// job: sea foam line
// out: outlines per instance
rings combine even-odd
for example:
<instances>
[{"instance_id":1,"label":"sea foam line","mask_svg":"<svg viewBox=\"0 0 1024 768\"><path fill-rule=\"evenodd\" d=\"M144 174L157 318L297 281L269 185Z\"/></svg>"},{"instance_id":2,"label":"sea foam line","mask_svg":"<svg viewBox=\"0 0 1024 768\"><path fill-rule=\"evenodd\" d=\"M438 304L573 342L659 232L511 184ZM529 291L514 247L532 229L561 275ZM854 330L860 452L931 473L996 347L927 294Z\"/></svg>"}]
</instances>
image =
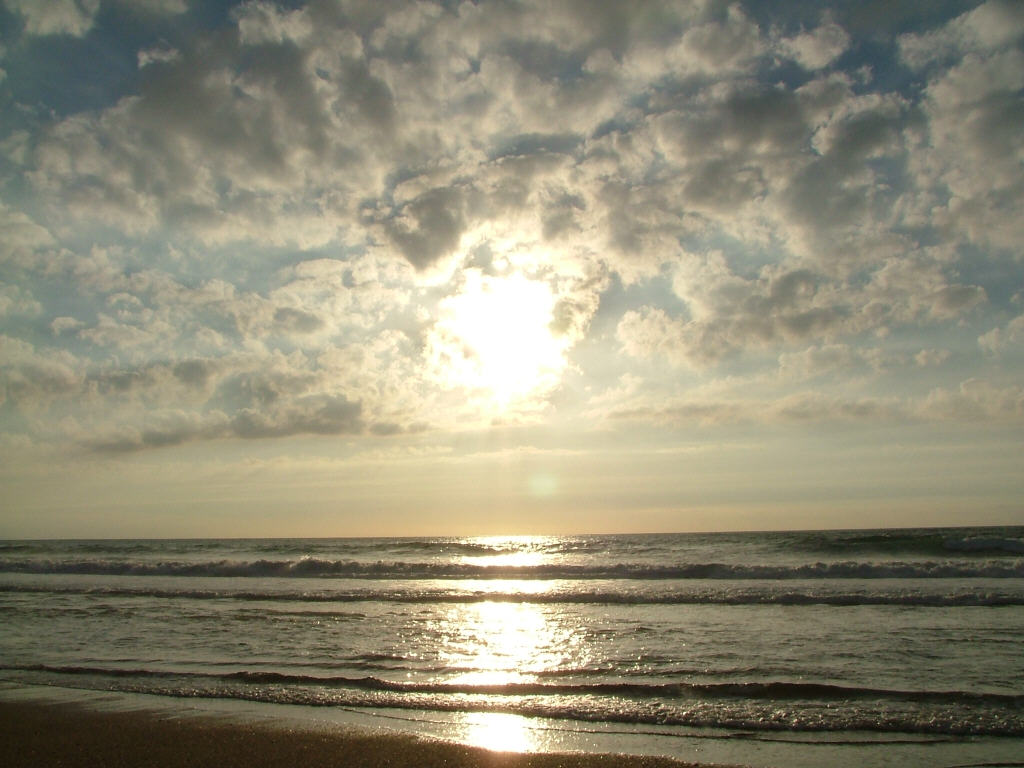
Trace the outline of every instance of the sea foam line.
<instances>
[{"instance_id":1,"label":"sea foam line","mask_svg":"<svg viewBox=\"0 0 1024 768\"><path fill-rule=\"evenodd\" d=\"M59 685L104 690L116 690L188 698L238 699L309 706L390 708L410 710L502 712L575 721L701 727L775 733L858 731L918 734L1024 736L1024 720L1020 715L1020 697L997 698L965 692L893 692L850 689L847 693L808 689L802 695L788 690L789 683L755 683L745 692L725 689L719 697L695 690L675 697L670 693L639 695L619 690L560 693L557 686L549 686L548 695L526 690L451 689L432 684L421 685L419 690L374 678L351 678L347 684L338 679L299 684L257 676L247 680L234 673L220 675L134 670L105 671L86 667L21 667L22 674L57 676ZM54 684L52 679L29 677L36 684ZM859 701L878 701L865 712ZM823 707L816 695L823 695L830 706ZM758 697L775 691L781 698ZM934 696L929 700L913 699L915 695ZM8 674L18 674L19 668L7 667Z\"/></svg>"},{"instance_id":2,"label":"sea foam line","mask_svg":"<svg viewBox=\"0 0 1024 768\"><path fill-rule=\"evenodd\" d=\"M192 600L223 600L249 602L331 604L368 603L429 604L471 604L488 602L522 604L671 605L766 605L799 606L822 605L839 607L856 606L957 607L999 607L1024 605L1024 592L964 591L942 594L900 591L882 592L838 592L745 590L670 592L560 591L541 593L519 592L469 592L453 590L434 590L284 591L265 592L205 589L156 589L141 587L100 587L65 585L0 584L0 594L79 594L111 598L145 598Z\"/></svg>"},{"instance_id":3,"label":"sea foam line","mask_svg":"<svg viewBox=\"0 0 1024 768\"><path fill-rule=\"evenodd\" d=\"M0 558L0 572L15 573L132 576L391 579L558 579L581 580L612 579L639 580L772 580L812 579L1024 578L1024 558L977 561L959 560L879 563L855 561L809 563L798 565L743 565L712 562L661 566L632 563L601 565L550 564L526 566L492 566L463 563L385 561L369 562L307 558L279 560L185 562L181 561L132 561L97 559L38 559Z\"/></svg>"},{"instance_id":4,"label":"sea foam line","mask_svg":"<svg viewBox=\"0 0 1024 768\"><path fill-rule=\"evenodd\" d=\"M651 684L620 682L575 683L571 684L531 682L492 684L393 681L375 677L323 676L244 670L224 673L39 664L0 666L0 670L102 676L121 678L182 678L209 679L259 685L338 687L401 693L502 696L567 696L590 695L636 698L709 699L848 701L862 699L961 704L970 703L1012 707L1024 706L1024 694L1003 694L987 692L913 690L901 690L788 681L774 681L707 683L680 682Z\"/></svg>"}]
</instances>

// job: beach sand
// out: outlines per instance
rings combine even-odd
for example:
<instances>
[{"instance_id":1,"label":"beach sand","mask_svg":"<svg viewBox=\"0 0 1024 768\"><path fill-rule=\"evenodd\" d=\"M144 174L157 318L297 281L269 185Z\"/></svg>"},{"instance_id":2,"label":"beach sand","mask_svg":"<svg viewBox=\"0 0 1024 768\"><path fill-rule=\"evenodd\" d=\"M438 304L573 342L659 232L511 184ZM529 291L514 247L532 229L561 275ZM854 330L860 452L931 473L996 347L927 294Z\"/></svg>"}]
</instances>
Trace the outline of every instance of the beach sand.
<instances>
[{"instance_id":1,"label":"beach sand","mask_svg":"<svg viewBox=\"0 0 1024 768\"><path fill-rule=\"evenodd\" d=\"M8 768L49 766L103 768L141 768L202 766L208 768L376 768L408 766L412 768L587 768L599 766L621 768L682 768L689 764L665 758L616 755L574 754L527 754L503 753L398 734L385 734L346 727L335 730L308 730L265 722L238 722L190 716L172 718L142 711L96 711L74 704L0 702L0 762Z\"/></svg>"}]
</instances>

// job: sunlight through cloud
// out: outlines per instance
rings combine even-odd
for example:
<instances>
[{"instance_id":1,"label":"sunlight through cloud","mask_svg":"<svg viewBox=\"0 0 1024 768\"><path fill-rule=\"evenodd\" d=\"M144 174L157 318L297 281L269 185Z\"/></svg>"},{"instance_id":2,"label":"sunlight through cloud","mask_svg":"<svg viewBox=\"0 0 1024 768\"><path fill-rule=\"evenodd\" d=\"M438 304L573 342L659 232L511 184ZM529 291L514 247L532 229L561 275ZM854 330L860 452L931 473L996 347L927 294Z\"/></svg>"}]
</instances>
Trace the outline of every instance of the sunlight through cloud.
<instances>
[{"instance_id":1,"label":"sunlight through cloud","mask_svg":"<svg viewBox=\"0 0 1024 768\"><path fill-rule=\"evenodd\" d=\"M555 299L547 283L518 274L495 277L483 275L478 270L467 270L465 284L461 292L442 301L432 340L432 353L443 381L447 386L486 390L494 404L500 407L550 388L555 385L565 365L566 341L551 332Z\"/></svg>"}]
</instances>

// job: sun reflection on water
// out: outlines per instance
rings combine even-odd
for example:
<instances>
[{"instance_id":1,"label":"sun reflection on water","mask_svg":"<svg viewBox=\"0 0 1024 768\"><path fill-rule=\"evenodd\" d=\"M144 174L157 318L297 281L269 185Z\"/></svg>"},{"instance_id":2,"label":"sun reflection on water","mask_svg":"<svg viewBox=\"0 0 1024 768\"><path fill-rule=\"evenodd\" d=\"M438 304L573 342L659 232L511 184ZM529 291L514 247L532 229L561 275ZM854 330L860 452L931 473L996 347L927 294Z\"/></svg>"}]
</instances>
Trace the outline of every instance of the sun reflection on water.
<instances>
[{"instance_id":1,"label":"sun reflection on water","mask_svg":"<svg viewBox=\"0 0 1024 768\"><path fill-rule=\"evenodd\" d=\"M496 686L533 681L539 671L556 668L561 659L554 631L539 606L527 603L486 602L455 607L450 621L453 629L453 643L443 651L442 657L449 667L463 671L448 679L452 684Z\"/></svg>"},{"instance_id":2,"label":"sun reflection on water","mask_svg":"<svg viewBox=\"0 0 1024 768\"><path fill-rule=\"evenodd\" d=\"M557 587L555 581L515 577L517 573L496 572L497 580L485 577L462 583L468 592L478 592L482 601L448 606L434 628L439 639L438 660L445 669L436 680L457 687L471 709L503 710L466 712L460 716L460 739L466 743L500 751L536 751L544 748L542 733L530 719L510 712L525 698L543 695L537 688L526 691L515 686L542 683L548 673L567 668L585 667L588 655L579 639L578 628L559 621L555 612L541 600L529 601ZM490 537L471 540L480 552L461 556L464 563L495 568L528 568L557 560L548 537ZM527 600L486 600L487 593L525 596Z\"/></svg>"},{"instance_id":3,"label":"sun reflection on water","mask_svg":"<svg viewBox=\"0 0 1024 768\"><path fill-rule=\"evenodd\" d=\"M461 740L467 744L501 752L534 752L539 750L542 746L538 737L538 732L533 729L528 718L513 714L492 712L470 712L463 714Z\"/></svg>"},{"instance_id":4,"label":"sun reflection on water","mask_svg":"<svg viewBox=\"0 0 1024 768\"><path fill-rule=\"evenodd\" d=\"M494 554L464 555L461 562L484 567L531 567L544 564L551 561L551 556L547 550L553 540L549 537L537 536L490 536L470 539L470 543L492 550Z\"/></svg>"},{"instance_id":5,"label":"sun reflection on water","mask_svg":"<svg viewBox=\"0 0 1024 768\"><path fill-rule=\"evenodd\" d=\"M558 668L563 661L567 638L564 631L550 623L541 606L525 603L484 602L456 607L451 617L452 641L441 656L450 668L459 671L447 678L447 682L465 688L469 697L481 697L492 705L513 706L517 691L506 686L536 682L544 671ZM513 752L536 751L544 747L529 719L515 714L500 712L466 712L461 717L460 739L468 744L498 751Z\"/></svg>"},{"instance_id":6,"label":"sun reflection on water","mask_svg":"<svg viewBox=\"0 0 1024 768\"><path fill-rule=\"evenodd\" d=\"M554 580L491 579L465 579L458 582L459 589L467 593L476 593L482 597L489 594L494 595L509 595L516 599L525 599L531 596L543 595L553 591L559 587L558 582Z\"/></svg>"},{"instance_id":7,"label":"sun reflection on water","mask_svg":"<svg viewBox=\"0 0 1024 768\"><path fill-rule=\"evenodd\" d=\"M546 555L541 552L518 551L514 552L479 556L465 556L462 561L474 565L488 567L530 567L543 564L547 559Z\"/></svg>"}]
</instances>

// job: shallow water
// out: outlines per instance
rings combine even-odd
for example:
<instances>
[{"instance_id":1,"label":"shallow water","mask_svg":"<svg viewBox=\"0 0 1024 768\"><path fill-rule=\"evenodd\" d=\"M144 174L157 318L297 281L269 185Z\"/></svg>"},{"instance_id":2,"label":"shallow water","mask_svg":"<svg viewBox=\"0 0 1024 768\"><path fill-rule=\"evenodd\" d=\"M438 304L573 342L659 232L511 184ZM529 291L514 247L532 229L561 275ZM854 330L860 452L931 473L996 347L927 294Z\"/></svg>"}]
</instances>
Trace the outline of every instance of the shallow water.
<instances>
[{"instance_id":1,"label":"shallow water","mask_svg":"<svg viewBox=\"0 0 1024 768\"><path fill-rule=\"evenodd\" d=\"M901 766L1004 761L1024 749L1024 528L698 535L403 539L0 542L0 677L13 682L219 701L236 700L358 713L408 729L514 749L545 749L592 738L634 751L763 764L820 754L825 745L850 757L849 764L882 765L898 752Z\"/></svg>"}]
</instances>

